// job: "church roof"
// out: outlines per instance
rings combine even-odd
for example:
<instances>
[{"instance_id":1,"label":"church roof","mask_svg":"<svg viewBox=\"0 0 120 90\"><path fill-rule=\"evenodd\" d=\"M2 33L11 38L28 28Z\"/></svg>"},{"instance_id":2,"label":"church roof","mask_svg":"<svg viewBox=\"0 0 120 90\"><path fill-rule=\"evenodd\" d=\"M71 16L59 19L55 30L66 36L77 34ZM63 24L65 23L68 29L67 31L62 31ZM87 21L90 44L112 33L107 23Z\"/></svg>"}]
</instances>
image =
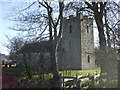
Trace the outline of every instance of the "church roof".
<instances>
[{"instance_id":1,"label":"church roof","mask_svg":"<svg viewBox=\"0 0 120 90\"><path fill-rule=\"evenodd\" d=\"M35 53L46 52L50 52L50 41L40 41L42 42L38 42L27 44L26 44L16 53ZM58 47L58 51L62 48L61 45L61 41L60 44Z\"/></svg>"},{"instance_id":2,"label":"church roof","mask_svg":"<svg viewBox=\"0 0 120 90\"><path fill-rule=\"evenodd\" d=\"M49 52L50 50L50 43L47 41L40 41L42 42L38 42L27 44L26 44L17 52L20 53L34 53L45 52Z\"/></svg>"}]
</instances>

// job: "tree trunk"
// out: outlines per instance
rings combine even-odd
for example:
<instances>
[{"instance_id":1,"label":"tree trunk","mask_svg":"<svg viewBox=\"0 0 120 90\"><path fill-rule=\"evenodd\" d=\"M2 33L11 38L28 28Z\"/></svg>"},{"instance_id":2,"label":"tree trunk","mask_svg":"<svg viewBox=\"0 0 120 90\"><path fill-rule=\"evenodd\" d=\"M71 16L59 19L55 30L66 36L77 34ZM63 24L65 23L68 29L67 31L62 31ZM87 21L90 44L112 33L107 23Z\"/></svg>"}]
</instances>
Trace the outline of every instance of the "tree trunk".
<instances>
[{"instance_id":1,"label":"tree trunk","mask_svg":"<svg viewBox=\"0 0 120 90\"><path fill-rule=\"evenodd\" d=\"M106 60L104 54L105 56L106 48L106 40L104 30L103 16L103 12L99 12L97 11L96 13L96 10L94 15L96 15L94 17L98 28L99 36L99 43L101 52L101 56L100 57L102 61L101 62L101 72L100 83L100 87L101 87L105 86L103 85L103 81L102 80L104 76L102 75L107 71L105 70L106 66Z\"/></svg>"},{"instance_id":2,"label":"tree trunk","mask_svg":"<svg viewBox=\"0 0 120 90\"><path fill-rule=\"evenodd\" d=\"M104 32L104 28L103 25L104 27L103 23L102 18L99 14L100 13L96 14L95 15L95 20L98 28L99 34L99 41L101 52L101 60L103 61L102 61L101 62L101 68L102 70L100 71L104 72L103 67L104 67L103 63L105 62L102 62L104 61L104 58L103 52L107 51L105 50L106 48L106 41Z\"/></svg>"},{"instance_id":3,"label":"tree trunk","mask_svg":"<svg viewBox=\"0 0 120 90\"><path fill-rule=\"evenodd\" d=\"M59 74L57 62L56 57L56 49L57 39L57 35L56 28L54 29L55 33L54 31L55 36L54 34L54 40L53 38L52 34L53 36L52 29L52 24L51 20L52 16L51 17L52 12L49 8L47 11L48 11L49 25L50 39L50 46L51 50L50 51L50 55L52 63L52 67L53 73L54 83L55 85L53 86L57 87L59 80Z\"/></svg>"},{"instance_id":4,"label":"tree trunk","mask_svg":"<svg viewBox=\"0 0 120 90\"><path fill-rule=\"evenodd\" d=\"M104 30L104 25L102 20L103 18L98 14L100 13L96 13L95 16L95 20L98 28L99 34L99 40L100 48L101 50L105 50L106 46L106 42Z\"/></svg>"}]
</instances>

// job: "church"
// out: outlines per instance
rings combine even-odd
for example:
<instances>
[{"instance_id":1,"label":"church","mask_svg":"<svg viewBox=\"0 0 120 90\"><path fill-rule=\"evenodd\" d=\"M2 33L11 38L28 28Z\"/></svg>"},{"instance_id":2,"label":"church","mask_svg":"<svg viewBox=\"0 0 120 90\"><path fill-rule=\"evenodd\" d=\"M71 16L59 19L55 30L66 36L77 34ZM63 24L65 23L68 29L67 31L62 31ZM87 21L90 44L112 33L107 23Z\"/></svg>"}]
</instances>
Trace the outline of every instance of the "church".
<instances>
[{"instance_id":1,"label":"church","mask_svg":"<svg viewBox=\"0 0 120 90\"><path fill-rule=\"evenodd\" d=\"M79 14L76 16L69 16L69 18L64 18L63 29L62 42L62 46L64 49L65 50L60 52L62 53L59 53L59 57L58 61L59 63L59 67L63 69L71 69L69 70L73 69L75 70L79 69L77 70L84 69L91 69L95 68L95 61L94 48L94 44L93 27L93 19L86 17L88 16L83 16L83 14Z\"/></svg>"},{"instance_id":2,"label":"church","mask_svg":"<svg viewBox=\"0 0 120 90\"><path fill-rule=\"evenodd\" d=\"M80 13L75 16L70 16L66 18L64 18L63 23L63 29L62 38L60 42L60 49L58 51L58 65L60 70L80 70L91 69L95 68L95 61L94 48L94 44L93 27L93 19L83 15L83 14ZM41 41L43 42L39 42L30 44L25 44L21 49L19 52L20 54L25 53L29 55L29 63L30 63L37 68L37 64L41 62L43 63L41 64L47 65L47 68L50 68L51 64L50 61L51 61L49 57L50 57L50 49L49 42L47 41ZM42 58L41 56L42 54Z\"/></svg>"}]
</instances>

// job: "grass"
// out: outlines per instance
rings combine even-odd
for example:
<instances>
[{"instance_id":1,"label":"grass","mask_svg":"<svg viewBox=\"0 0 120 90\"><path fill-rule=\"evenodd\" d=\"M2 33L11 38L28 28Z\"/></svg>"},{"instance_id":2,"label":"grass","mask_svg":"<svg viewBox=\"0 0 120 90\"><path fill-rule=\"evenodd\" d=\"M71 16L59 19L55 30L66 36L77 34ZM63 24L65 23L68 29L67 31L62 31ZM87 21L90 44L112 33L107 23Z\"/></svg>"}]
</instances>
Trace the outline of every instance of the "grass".
<instances>
[{"instance_id":1,"label":"grass","mask_svg":"<svg viewBox=\"0 0 120 90\"><path fill-rule=\"evenodd\" d=\"M97 68L89 70L70 70L64 71L60 71L60 73L64 74L66 76L70 76L83 75L88 73L92 73L96 72L100 73L101 72L100 67Z\"/></svg>"},{"instance_id":2,"label":"grass","mask_svg":"<svg viewBox=\"0 0 120 90\"><path fill-rule=\"evenodd\" d=\"M76 76L76 74L79 75L84 75L84 74L97 72L100 73L100 68L94 68L96 69L86 70L72 70L62 71L58 72L64 74L64 76ZM16 76L19 77L26 77L25 68L23 67L12 67L10 68L3 68L3 70L2 71ZM53 74L51 73L47 74L42 75L47 79L51 77L52 77ZM38 76L40 75L34 75L31 77L36 78L40 77Z\"/></svg>"},{"instance_id":3,"label":"grass","mask_svg":"<svg viewBox=\"0 0 120 90\"><path fill-rule=\"evenodd\" d=\"M2 68L2 72L4 73L8 73L18 77L21 78L25 78L23 79L27 78L27 75L25 71L25 67L21 66L17 67L9 67L11 68L7 67ZM40 76L44 76L45 79L47 79L51 78L53 74L51 73L39 75L38 76L37 71L35 75L33 73L32 77L35 78L39 78ZM30 71L32 72L30 73L34 72L35 74L35 70L34 69Z\"/></svg>"}]
</instances>

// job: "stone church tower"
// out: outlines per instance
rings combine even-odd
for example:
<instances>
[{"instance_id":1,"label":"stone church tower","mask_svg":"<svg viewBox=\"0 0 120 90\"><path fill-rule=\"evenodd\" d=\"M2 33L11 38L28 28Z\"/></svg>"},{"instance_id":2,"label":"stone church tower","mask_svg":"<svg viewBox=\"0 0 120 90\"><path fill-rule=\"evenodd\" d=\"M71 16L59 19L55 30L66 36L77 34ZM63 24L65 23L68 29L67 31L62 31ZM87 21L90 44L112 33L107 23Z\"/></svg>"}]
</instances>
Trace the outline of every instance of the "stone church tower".
<instances>
[{"instance_id":1,"label":"stone church tower","mask_svg":"<svg viewBox=\"0 0 120 90\"><path fill-rule=\"evenodd\" d=\"M80 70L81 69L91 69L95 68L95 64L94 49L93 31L93 21L92 19L82 15L82 14L79 13L78 15L74 17L75 16L69 16L69 18L64 18L63 27L63 31L61 43L61 47L64 49L62 51L58 52L58 63L59 67L61 70L66 69L70 70L73 69L73 70L76 69Z\"/></svg>"}]
</instances>

